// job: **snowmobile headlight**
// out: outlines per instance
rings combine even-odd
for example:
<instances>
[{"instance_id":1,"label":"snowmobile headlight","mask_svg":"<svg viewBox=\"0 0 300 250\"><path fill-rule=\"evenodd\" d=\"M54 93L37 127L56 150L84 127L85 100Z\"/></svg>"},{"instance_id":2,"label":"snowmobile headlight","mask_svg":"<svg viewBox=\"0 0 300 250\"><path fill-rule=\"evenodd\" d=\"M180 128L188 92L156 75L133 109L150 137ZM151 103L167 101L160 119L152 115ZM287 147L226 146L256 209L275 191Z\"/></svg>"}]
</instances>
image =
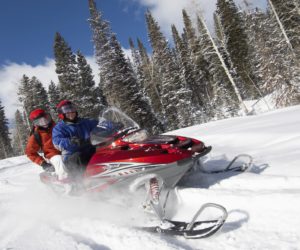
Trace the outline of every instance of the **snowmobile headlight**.
<instances>
[{"instance_id":1,"label":"snowmobile headlight","mask_svg":"<svg viewBox=\"0 0 300 250\"><path fill-rule=\"evenodd\" d=\"M131 134L127 135L123 140L123 141L133 143L140 142L146 140L148 137L149 136L146 130L145 129L141 129L141 130L136 131Z\"/></svg>"}]
</instances>

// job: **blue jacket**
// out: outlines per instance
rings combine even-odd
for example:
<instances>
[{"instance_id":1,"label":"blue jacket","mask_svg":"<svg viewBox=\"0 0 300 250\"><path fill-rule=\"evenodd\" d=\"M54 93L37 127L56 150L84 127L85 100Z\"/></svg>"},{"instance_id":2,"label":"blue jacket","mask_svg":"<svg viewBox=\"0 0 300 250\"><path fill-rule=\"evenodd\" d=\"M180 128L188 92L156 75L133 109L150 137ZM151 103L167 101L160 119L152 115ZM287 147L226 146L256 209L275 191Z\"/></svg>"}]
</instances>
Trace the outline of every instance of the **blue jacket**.
<instances>
[{"instance_id":1,"label":"blue jacket","mask_svg":"<svg viewBox=\"0 0 300 250\"><path fill-rule=\"evenodd\" d=\"M83 147L90 146L89 142L90 138L90 132L97 126L98 122L97 120L93 120L87 119L79 118L75 123L62 121L58 122L53 129L52 134L52 140L55 147L62 152L65 160L67 156L74 154L73 153L82 151ZM71 140L76 138L82 142L78 144Z\"/></svg>"}]
</instances>

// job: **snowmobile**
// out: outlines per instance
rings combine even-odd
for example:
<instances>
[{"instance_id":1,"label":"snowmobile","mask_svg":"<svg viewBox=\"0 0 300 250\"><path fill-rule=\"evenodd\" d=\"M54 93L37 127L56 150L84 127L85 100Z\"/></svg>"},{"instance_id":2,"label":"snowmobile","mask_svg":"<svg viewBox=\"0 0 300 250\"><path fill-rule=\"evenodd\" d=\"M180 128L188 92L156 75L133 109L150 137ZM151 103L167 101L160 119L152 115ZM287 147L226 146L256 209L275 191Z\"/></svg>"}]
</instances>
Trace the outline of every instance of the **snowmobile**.
<instances>
[{"instance_id":1,"label":"snowmobile","mask_svg":"<svg viewBox=\"0 0 300 250\"><path fill-rule=\"evenodd\" d=\"M140 187L145 187L147 197L144 207L149 208L157 215L161 222L159 226L144 227L141 229L151 232L160 233L170 235L180 235L186 238L202 238L210 236L217 232L223 225L227 217L227 211L223 206L213 203L207 203L201 206L190 222L173 221L167 218L166 207L170 195L170 191L174 189L180 180L186 175L193 171L200 159L211 151L211 146L206 146L202 141L195 139L182 136L172 135L158 135L150 136L146 130L140 128L134 121L124 114L116 109L111 108L105 112L101 119L106 119L122 125L122 129L109 133L96 130L91 133L91 143L97 146L96 152L90 160L83 175L81 182L81 192L83 187L84 193L102 193L109 192L118 195L120 190L135 190ZM40 176L41 181L56 190L62 187L64 183L57 180L57 177L43 171ZM211 208L218 210L219 217L214 220L197 221L198 217L206 210Z\"/></svg>"}]
</instances>

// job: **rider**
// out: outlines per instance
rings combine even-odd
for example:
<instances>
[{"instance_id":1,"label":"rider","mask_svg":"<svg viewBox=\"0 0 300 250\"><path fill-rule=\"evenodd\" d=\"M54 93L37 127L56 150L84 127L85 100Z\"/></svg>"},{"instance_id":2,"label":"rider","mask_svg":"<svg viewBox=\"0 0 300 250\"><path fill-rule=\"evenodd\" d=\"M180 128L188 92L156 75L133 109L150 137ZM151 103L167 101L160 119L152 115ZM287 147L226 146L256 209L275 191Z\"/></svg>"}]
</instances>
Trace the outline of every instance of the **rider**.
<instances>
[{"instance_id":1,"label":"rider","mask_svg":"<svg viewBox=\"0 0 300 250\"><path fill-rule=\"evenodd\" d=\"M76 175L84 171L90 159L95 152L96 151L95 146L92 145L90 141L90 133L93 129L97 127L106 131L113 130L113 123L106 121L98 125L98 120L82 118L79 117L77 110L75 106L71 101L67 100L63 100L57 106L56 105L60 120L56 125L53 130L53 135L52 135L54 146L62 152L63 160L66 166L69 173Z\"/></svg>"},{"instance_id":2,"label":"rider","mask_svg":"<svg viewBox=\"0 0 300 250\"><path fill-rule=\"evenodd\" d=\"M45 110L41 109L36 109L31 112L29 117L33 124L29 139L26 148L26 154L29 159L35 163L39 165L47 172L56 172L59 180L67 179L67 173L61 156L61 152L57 150L54 146L52 142L52 131L55 124L51 117ZM41 149L43 156L43 158L39 153Z\"/></svg>"}]
</instances>

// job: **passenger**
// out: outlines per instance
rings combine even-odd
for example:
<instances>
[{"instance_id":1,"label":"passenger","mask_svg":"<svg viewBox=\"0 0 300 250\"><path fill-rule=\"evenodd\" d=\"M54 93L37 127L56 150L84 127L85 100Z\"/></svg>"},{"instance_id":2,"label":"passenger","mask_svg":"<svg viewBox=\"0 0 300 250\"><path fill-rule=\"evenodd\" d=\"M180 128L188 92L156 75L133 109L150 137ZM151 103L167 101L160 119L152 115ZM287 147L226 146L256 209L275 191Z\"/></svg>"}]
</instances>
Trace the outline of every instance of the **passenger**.
<instances>
[{"instance_id":1,"label":"passenger","mask_svg":"<svg viewBox=\"0 0 300 250\"><path fill-rule=\"evenodd\" d=\"M55 148L52 142L52 131L55 124L51 117L45 110L41 109L36 109L31 112L29 117L33 124L33 127L29 137L25 152L28 158L35 163L39 165L47 172L55 172L57 175L59 180L67 179L67 173L64 164L62 160L61 152ZM39 152L43 153L42 157Z\"/></svg>"},{"instance_id":2,"label":"passenger","mask_svg":"<svg viewBox=\"0 0 300 250\"><path fill-rule=\"evenodd\" d=\"M62 152L63 160L68 172L74 177L82 174L86 167L91 157L92 157L96 150L95 146L92 145L90 141L90 134L92 130L98 126L105 131L113 130L113 122L105 121L98 125L98 120L92 119L80 118L78 114L77 110L75 106L71 101L67 100L63 100L57 105L57 109L59 116L60 120L53 129L53 135L52 135L54 146Z\"/></svg>"}]
</instances>

